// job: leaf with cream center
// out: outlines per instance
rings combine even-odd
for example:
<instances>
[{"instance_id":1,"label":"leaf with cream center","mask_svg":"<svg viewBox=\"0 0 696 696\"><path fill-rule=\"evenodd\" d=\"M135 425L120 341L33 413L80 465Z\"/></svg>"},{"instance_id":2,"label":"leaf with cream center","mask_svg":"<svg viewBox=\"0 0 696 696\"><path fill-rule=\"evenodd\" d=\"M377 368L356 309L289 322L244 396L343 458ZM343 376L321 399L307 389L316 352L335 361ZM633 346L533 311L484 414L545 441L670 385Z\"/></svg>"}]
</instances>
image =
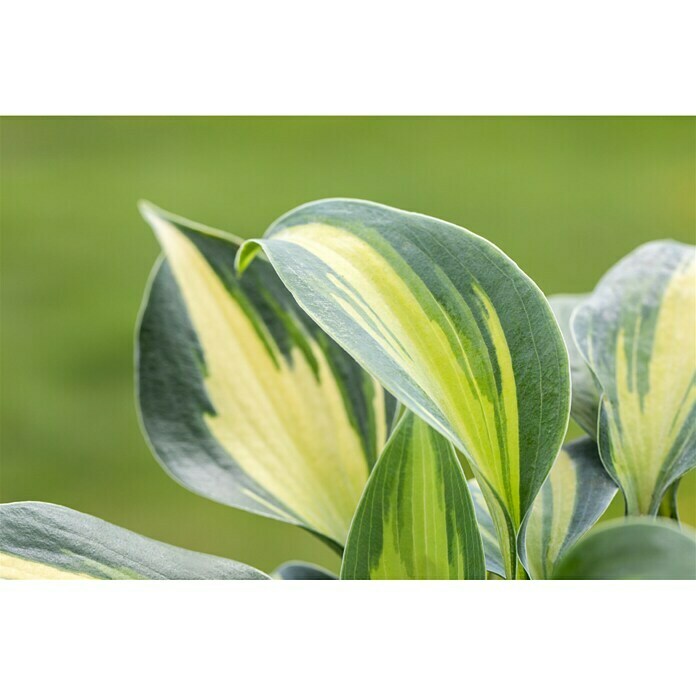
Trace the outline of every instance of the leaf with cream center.
<instances>
[{"instance_id":1,"label":"leaf with cream center","mask_svg":"<svg viewBox=\"0 0 696 696\"><path fill-rule=\"evenodd\" d=\"M153 449L165 469L184 486L213 500L305 527L338 547L342 547L356 506L372 466L385 443L394 400L341 349L304 314L267 262L261 262L242 279L235 277L233 262L241 241L230 235L193 223L145 204L141 208L162 246L164 257L153 273L139 326L137 366L139 405L144 428Z\"/></svg>"},{"instance_id":2,"label":"leaf with cream center","mask_svg":"<svg viewBox=\"0 0 696 696\"><path fill-rule=\"evenodd\" d=\"M237 259L238 268L244 271L260 247L303 309L397 399L447 438L468 458L490 509L498 534L508 577L516 576L518 532L561 446L568 422L570 393L568 357L558 325L542 292L508 257L490 242L460 227L436 219L362 201L328 200L304 205L279 219L262 238L245 243Z\"/></svg>"},{"instance_id":3,"label":"leaf with cream center","mask_svg":"<svg viewBox=\"0 0 696 696\"><path fill-rule=\"evenodd\" d=\"M577 344L602 391L598 431L598 442L603 463L623 491L628 515L656 514L668 488L696 463L696 247L671 241L660 241L644 245L625 257L604 276L593 293L574 313L572 330Z\"/></svg>"}]
</instances>

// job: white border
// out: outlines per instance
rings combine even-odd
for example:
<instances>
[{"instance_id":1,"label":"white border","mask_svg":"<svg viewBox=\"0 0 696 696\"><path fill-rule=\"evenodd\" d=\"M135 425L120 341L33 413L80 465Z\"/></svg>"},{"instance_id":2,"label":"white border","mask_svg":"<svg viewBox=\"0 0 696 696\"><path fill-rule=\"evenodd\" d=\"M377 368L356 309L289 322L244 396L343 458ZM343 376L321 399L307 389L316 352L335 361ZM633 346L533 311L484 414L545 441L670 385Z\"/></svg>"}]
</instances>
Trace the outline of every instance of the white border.
<instances>
[{"instance_id":1,"label":"white border","mask_svg":"<svg viewBox=\"0 0 696 696\"><path fill-rule=\"evenodd\" d=\"M663 0L659 3L621 0L491 0L427 1L352 0L348 3L330 3L325 0L257 0L253 2L129 0L96 2L84 0L26 0L3 4L0 59L3 70L0 113L11 114L420 114L695 114L696 92L692 87L696 50L693 38L694 8L693 0Z\"/></svg>"},{"instance_id":2,"label":"white border","mask_svg":"<svg viewBox=\"0 0 696 696\"><path fill-rule=\"evenodd\" d=\"M4 693L133 694L389 694L514 694L652 695L689 692L693 679L694 587L692 582L257 582L24 582L0 584L2 683Z\"/></svg>"}]
</instances>

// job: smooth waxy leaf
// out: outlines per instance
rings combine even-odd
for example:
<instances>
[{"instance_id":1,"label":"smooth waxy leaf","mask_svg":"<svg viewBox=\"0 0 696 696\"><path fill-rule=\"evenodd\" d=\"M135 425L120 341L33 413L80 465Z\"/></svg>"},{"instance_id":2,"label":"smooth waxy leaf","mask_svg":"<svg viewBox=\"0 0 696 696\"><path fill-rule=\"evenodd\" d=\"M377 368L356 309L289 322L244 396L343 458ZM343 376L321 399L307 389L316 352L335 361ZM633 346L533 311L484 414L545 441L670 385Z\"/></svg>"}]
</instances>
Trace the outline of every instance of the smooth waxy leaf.
<instances>
[{"instance_id":1,"label":"smooth waxy leaf","mask_svg":"<svg viewBox=\"0 0 696 696\"><path fill-rule=\"evenodd\" d=\"M474 506L476 516L482 541L487 571L505 578L505 568L495 527L482 493L476 479L470 479L468 483Z\"/></svg>"},{"instance_id":2,"label":"smooth waxy leaf","mask_svg":"<svg viewBox=\"0 0 696 696\"><path fill-rule=\"evenodd\" d=\"M599 416L598 439L602 461L625 495L627 514L655 514L668 487L696 464L696 352L693 347L696 336L696 259L693 246L664 240L642 246L618 263L600 282L590 298L579 306L573 317L573 333L579 348L603 392Z\"/></svg>"},{"instance_id":3,"label":"smooth waxy leaf","mask_svg":"<svg viewBox=\"0 0 696 696\"><path fill-rule=\"evenodd\" d=\"M549 302L563 334L570 361L571 381L572 385L571 416L593 439L597 440L597 424L600 396L593 377L575 342L571 329L570 319L575 308L589 297L589 295L559 295L549 297Z\"/></svg>"},{"instance_id":4,"label":"smooth waxy leaf","mask_svg":"<svg viewBox=\"0 0 696 696\"><path fill-rule=\"evenodd\" d=\"M62 506L45 503L27 502L0 505L0 578L9 579L269 579L263 572L235 561L183 549L147 538L94 517Z\"/></svg>"},{"instance_id":5,"label":"smooth waxy leaf","mask_svg":"<svg viewBox=\"0 0 696 696\"><path fill-rule=\"evenodd\" d=\"M283 564L274 570L271 575L274 578L282 580L334 580L338 579L334 574L319 566L304 562L296 561L292 561Z\"/></svg>"},{"instance_id":6,"label":"smooth waxy leaf","mask_svg":"<svg viewBox=\"0 0 696 696\"><path fill-rule=\"evenodd\" d=\"M156 267L143 309L138 340L138 393L143 425L158 459L172 476L191 490L214 500L305 527L340 547L344 544L352 516L371 468L385 441L394 400L302 312L267 262L260 263L239 280L232 267L240 241L230 236L144 205L141 211L154 230L166 258Z\"/></svg>"},{"instance_id":7,"label":"smooth waxy leaf","mask_svg":"<svg viewBox=\"0 0 696 696\"><path fill-rule=\"evenodd\" d=\"M527 526L525 566L532 579L548 579L552 577L554 568L558 560L570 546L589 530L606 510L616 493L617 487L604 468L600 459L596 444L590 437L584 437L563 447L533 506Z\"/></svg>"},{"instance_id":8,"label":"smooth waxy leaf","mask_svg":"<svg viewBox=\"0 0 696 696\"><path fill-rule=\"evenodd\" d=\"M470 460L498 530L509 575L515 575L517 533L559 449L567 426L570 395L568 359L560 332L545 298L531 280L493 244L464 229L432 218L361 201L329 200L310 203L287 214L272 226L264 238L245 245L238 256L238 267L243 271L261 246L287 287L307 313L405 405L455 444Z\"/></svg>"},{"instance_id":9,"label":"smooth waxy leaf","mask_svg":"<svg viewBox=\"0 0 696 696\"><path fill-rule=\"evenodd\" d=\"M472 501L463 472L451 443L413 414L408 412L400 421L373 470L353 521L344 554L341 572L341 579L485 579L485 562Z\"/></svg>"},{"instance_id":10,"label":"smooth waxy leaf","mask_svg":"<svg viewBox=\"0 0 696 696\"><path fill-rule=\"evenodd\" d=\"M672 520L630 518L603 523L590 532L562 557L555 573L555 579L572 579L591 580L614 579L696 579L696 532L692 529L682 529Z\"/></svg>"}]
</instances>

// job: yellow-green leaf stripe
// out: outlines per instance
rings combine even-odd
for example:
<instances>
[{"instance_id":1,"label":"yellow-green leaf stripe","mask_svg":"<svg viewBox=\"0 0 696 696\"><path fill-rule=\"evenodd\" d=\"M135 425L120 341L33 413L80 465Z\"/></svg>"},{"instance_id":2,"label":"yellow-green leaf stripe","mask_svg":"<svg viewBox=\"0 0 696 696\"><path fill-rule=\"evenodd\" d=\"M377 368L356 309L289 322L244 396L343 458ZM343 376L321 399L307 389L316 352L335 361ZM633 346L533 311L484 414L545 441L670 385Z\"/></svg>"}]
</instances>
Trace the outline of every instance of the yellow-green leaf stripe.
<instances>
[{"instance_id":1,"label":"yellow-green leaf stripe","mask_svg":"<svg viewBox=\"0 0 696 696\"><path fill-rule=\"evenodd\" d=\"M485 562L472 502L462 468L451 443L413 414L408 412L399 422L372 473L355 515L344 554L341 572L341 579L485 579Z\"/></svg>"},{"instance_id":2,"label":"yellow-green leaf stripe","mask_svg":"<svg viewBox=\"0 0 696 696\"><path fill-rule=\"evenodd\" d=\"M341 548L370 470L386 440L392 398L301 311L267 262L260 263L242 279L236 277L233 264L241 240L145 205L141 208L161 244L165 259L157 266L147 295L139 329L137 370L139 403L145 432L161 464L183 485L214 500L303 526Z\"/></svg>"},{"instance_id":3,"label":"yellow-green leaf stripe","mask_svg":"<svg viewBox=\"0 0 696 696\"><path fill-rule=\"evenodd\" d=\"M570 393L568 357L560 331L546 300L534 283L496 246L465 229L439 220L363 201L329 200L305 205L279 219L262 238L241 248L237 266L243 271L260 246L302 308L395 397L451 441L470 461L496 524L509 576L517 566L517 533L560 448L568 420Z\"/></svg>"},{"instance_id":4,"label":"yellow-green leaf stripe","mask_svg":"<svg viewBox=\"0 0 696 696\"><path fill-rule=\"evenodd\" d=\"M644 245L626 257L607 273L589 299L578 307L573 316L573 332L579 348L603 392L599 418L598 439L602 461L625 495L627 514L655 514L669 486L696 464L696 247L664 240Z\"/></svg>"}]
</instances>

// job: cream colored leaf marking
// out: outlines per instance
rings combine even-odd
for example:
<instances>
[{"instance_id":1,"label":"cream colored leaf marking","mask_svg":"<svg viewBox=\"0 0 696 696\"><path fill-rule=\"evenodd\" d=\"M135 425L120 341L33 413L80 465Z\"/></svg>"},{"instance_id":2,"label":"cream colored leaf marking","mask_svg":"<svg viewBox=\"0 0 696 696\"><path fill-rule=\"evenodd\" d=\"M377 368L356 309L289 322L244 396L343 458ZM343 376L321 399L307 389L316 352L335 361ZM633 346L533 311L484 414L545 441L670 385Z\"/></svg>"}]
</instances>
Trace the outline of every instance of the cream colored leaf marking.
<instances>
[{"instance_id":1,"label":"cream colored leaf marking","mask_svg":"<svg viewBox=\"0 0 696 696\"><path fill-rule=\"evenodd\" d=\"M153 216L151 221L172 268L203 350L206 367L205 385L216 414L204 416L210 431L242 469L272 495L293 511L299 521L340 544L345 542L350 522L369 471L359 436L350 423L341 393L323 351L307 336L318 365L318 379L300 349L293 348L288 362L268 334L266 338L276 357L275 363L248 317L232 297L193 243L167 221ZM377 387L374 406L383 410L383 392ZM383 429L378 436L386 436Z\"/></svg>"},{"instance_id":2,"label":"cream colored leaf marking","mask_svg":"<svg viewBox=\"0 0 696 696\"><path fill-rule=\"evenodd\" d=\"M555 562L567 537L575 509L577 489L577 474L571 458L565 450L561 450L549 476L550 492L543 487L532 508L527 529L526 542L527 548L544 549L543 557L534 553L528 553L529 570L533 578L549 578ZM551 507L550 520L547 505ZM546 532L547 538L543 539Z\"/></svg>"},{"instance_id":3,"label":"cream colored leaf marking","mask_svg":"<svg viewBox=\"0 0 696 696\"><path fill-rule=\"evenodd\" d=\"M687 262L670 280L660 301L651 355L647 361L634 355L630 366L626 358L626 348L635 351L638 346L638 340L631 346L626 345L627 339L623 327L619 332L615 352L617 400L614 404L605 398L604 405L608 417L612 462L630 506L645 512L650 508L663 465L679 433L687 426L693 434L694 423L686 423L696 401L696 384L694 378L696 327L696 263L691 255ZM649 369L649 390L641 399L637 386L637 369ZM639 334L641 315L637 312L635 335Z\"/></svg>"},{"instance_id":4,"label":"cream colored leaf marking","mask_svg":"<svg viewBox=\"0 0 696 696\"><path fill-rule=\"evenodd\" d=\"M337 287L333 299L413 380L445 417L446 423L437 423L424 407L410 406L425 420L440 430L447 427L460 448L485 475L505 501L516 525L520 524L518 419L516 387L510 353L500 321L489 299L479 287L472 287L487 313L487 328L495 347L503 388L501 395L485 381L487 376L472 367L471 356L463 344L484 346L483 337L471 311L461 299L458 308L467 323L467 337L457 331L446 313L423 282L413 276L406 282L389 262L371 246L346 230L319 223L314 223L285 229L274 235L274 240L295 244L317 257L332 269L331 281ZM501 448L497 435L496 415L503 414L505 449ZM489 375L493 369L485 350L475 359L488 361ZM432 315L442 319L445 327L433 320ZM454 351L451 345L458 345L461 350Z\"/></svg>"},{"instance_id":5,"label":"cream colored leaf marking","mask_svg":"<svg viewBox=\"0 0 696 696\"><path fill-rule=\"evenodd\" d=\"M8 554L0 553L0 578L10 580L14 579L25 580L92 580L96 578L88 574L65 570L42 563L21 558Z\"/></svg>"}]
</instances>

